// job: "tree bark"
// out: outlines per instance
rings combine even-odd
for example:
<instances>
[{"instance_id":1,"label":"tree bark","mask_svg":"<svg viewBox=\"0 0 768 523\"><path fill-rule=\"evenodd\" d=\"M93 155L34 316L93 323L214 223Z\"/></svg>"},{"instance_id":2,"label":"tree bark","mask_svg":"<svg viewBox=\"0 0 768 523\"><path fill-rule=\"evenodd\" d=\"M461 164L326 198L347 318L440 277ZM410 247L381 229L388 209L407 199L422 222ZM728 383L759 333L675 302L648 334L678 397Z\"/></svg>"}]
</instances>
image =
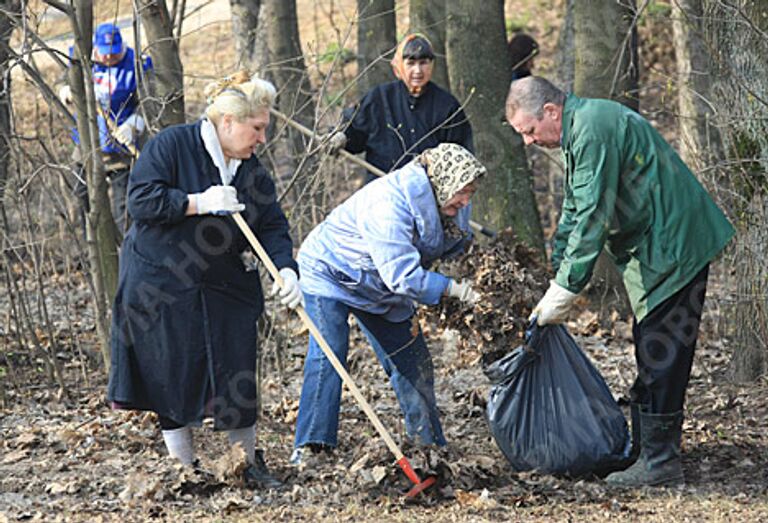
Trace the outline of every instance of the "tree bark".
<instances>
[{"instance_id":1,"label":"tree bark","mask_svg":"<svg viewBox=\"0 0 768 523\"><path fill-rule=\"evenodd\" d=\"M639 109L638 87L639 75L634 0L619 2L612 0L578 0L573 4L575 54L574 91L577 96L613 99L635 110ZM598 259L589 288L588 294L594 305L602 312L601 317L606 319L608 310L615 309L623 316L629 316L631 309L623 280L618 270L606 254L602 253Z\"/></svg>"},{"instance_id":2,"label":"tree bark","mask_svg":"<svg viewBox=\"0 0 768 523\"><path fill-rule=\"evenodd\" d=\"M230 0L230 5L232 16L232 28L234 37L237 56L237 66L254 70L253 65L256 61L256 55L259 43L257 29L262 0Z\"/></svg>"},{"instance_id":3,"label":"tree bark","mask_svg":"<svg viewBox=\"0 0 768 523\"><path fill-rule=\"evenodd\" d=\"M717 74L711 82L710 91L716 103L720 133L727 156L727 178L717 177L712 181L707 172L703 177L722 206L729 211L738 231L730 249L721 259L727 270L734 293L724 305L728 332L732 337L733 355L729 369L730 377L737 381L752 381L768 373L768 225L768 99L768 19L766 12L768 1L734 0L729 1L705 0L702 21L707 45L717 53L710 56L717 64ZM717 301L720 296L710 291L708 300Z\"/></svg>"},{"instance_id":4,"label":"tree bark","mask_svg":"<svg viewBox=\"0 0 768 523\"><path fill-rule=\"evenodd\" d=\"M564 16L559 35L558 40L556 75L560 88L568 92L572 92L574 86L575 64L575 40L574 11L576 0L566 0L564 7Z\"/></svg>"},{"instance_id":5,"label":"tree bark","mask_svg":"<svg viewBox=\"0 0 768 523\"><path fill-rule=\"evenodd\" d=\"M76 0L71 23L75 37L74 58L70 71L73 95L78 113L78 130L80 138L80 151L87 176L89 209L86 222L88 252L94 291L94 302L96 313L96 326L100 341L102 356L107 370L110 362L110 350L108 320L109 306L115 295L118 277L118 234L111 211L105 172L102 160L97 120L98 103L94 91L91 60L93 15L92 2L88 0Z\"/></svg>"},{"instance_id":6,"label":"tree bark","mask_svg":"<svg viewBox=\"0 0 768 523\"><path fill-rule=\"evenodd\" d=\"M307 72L300 40L295 0L264 0L262 7L269 22L265 28L270 63L266 64L266 74L274 81L279 93L277 105L281 111L311 129L314 121L314 107L311 95L311 87Z\"/></svg>"},{"instance_id":7,"label":"tree bark","mask_svg":"<svg viewBox=\"0 0 768 523\"><path fill-rule=\"evenodd\" d=\"M183 67L180 59L178 43L173 33L173 22L170 17L165 0L138 0L141 16L142 25L147 35L149 53L153 61L155 73L155 90L158 98L159 112L159 124L163 128L171 125L185 123L183 73Z\"/></svg>"},{"instance_id":8,"label":"tree bark","mask_svg":"<svg viewBox=\"0 0 768 523\"><path fill-rule=\"evenodd\" d=\"M458 99L463 102L470 98L465 111L472 123L477 157L488 169L488 176L482 182L473 200L473 213L476 220L498 229L511 227L522 241L544 254L542 230L532 191L531 177L521 137L509 127L504 125L506 96L511 79L511 66L506 49L506 34L504 22L504 8L502 0L487 1L480 4L472 0L455 0L447 4L447 36L446 43L450 83Z\"/></svg>"},{"instance_id":9,"label":"tree bark","mask_svg":"<svg viewBox=\"0 0 768 523\"><path fill-rule=\"evenodd\" d=\"M5 197L5 190L8 178L11 147L11 136L10 87L11 77L9 73L9 58L8 47L14 27L10 13L19 13L19 4L17 0L0 0L0 78L7 79L7 83L0 92L0 208L4 207Z\"/></svg>"},{"instance_id":10,"label":"tree bark","mask_svg":"<svg viewBox=\"0 0 768 523\"><path fill-rule=\"evenodd\" d=\"M579 0L574 3L575 47L575 61L574 92L579 96L613 99L635 110L639 109L638 87L639 77L635 1L618 2L614 0Z\"/></svg>"},{"instance_id":11,"label":"tree bark","mask_svg":"<svg viewBox=\"0 0 768 523\"><path fill-rule=\"evenodd\" d=\"M710 86L715 75L703 36L703 6L700 0L677 0L672 3L674 43L677 67L679 124L679 152L684 161L696 172L718 164L723 157L722 144L719 132L713 121L714 116L711 104Z\"/></svg>"},{"instance_id":12,"label":"tree bark","mask_svg":"<svg viewBox=\"0 0 768 523\"><path fill-rule=\"evenodd\" d=\"M430 40L436 57L434 64L432 81L445 89L450 91L449 79L445 51L446 29L446 0L411 0L409 4L410 33L422 33Z\"/></svg>"},{"instance_id":13,"label":"tree bark","mask_svg":"<svg viewBox=\"0 0 768 523\"><path fill-rule=\"evenodd\" d=\"M396 37L395 0L357 0L358 18L358 40L357 44L358 52L358 67L360 75L358 82L358 91L361 96L376 85L394 80L391 67L389 61L392 56L392 52L397 43Z\"/></svg>"},{"instance_id":14,"label":"tree bark","mask_svg":"<svg viewBox=\"0 0 768 523\"><path fill-rule=\"evenodd\" d=\"M276 105L281 112L310 129L314 128L315 108L312 96L312 89L308 76L301 45L295 0L262 0L258 19L257 40L251 59L250 68L275 84L278 94ZM281 132L273 140L274 171L278 182L278 189L282 192L288 191L288 204L295 204L299 195L312 170L312 160L306 157L307 139L299 132L286 126L284 122L276 121L274 126Z\"/></svg>"}]
</instances>

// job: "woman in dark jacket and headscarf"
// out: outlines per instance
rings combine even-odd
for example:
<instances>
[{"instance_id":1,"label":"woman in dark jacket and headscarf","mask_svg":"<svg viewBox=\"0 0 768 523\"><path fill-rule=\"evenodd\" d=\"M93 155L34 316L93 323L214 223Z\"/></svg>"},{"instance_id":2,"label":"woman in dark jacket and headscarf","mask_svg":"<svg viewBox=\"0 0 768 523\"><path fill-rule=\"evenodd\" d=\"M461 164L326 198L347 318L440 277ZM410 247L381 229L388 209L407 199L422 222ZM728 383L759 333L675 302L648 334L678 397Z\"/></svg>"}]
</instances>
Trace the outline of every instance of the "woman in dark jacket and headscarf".
<instances>
[{"instance_id":1,"label":"woman in dark jacket and headscarf","mask_svg":"<svg viewBox=\"0 0 768 523\"><path fill-rule=\"evenodd\" d=\"M331 152L343 148L352 153L365 152L367 161L385 172L401 168L424 151L443 143L456 143L473 153L472 129L459 103L452 94L431 82L434 61L435 57L430 43L424 35L412 34L404 38L398 46L391 64L397 80L379 85L370 90L355 107L344 111L343 131L338 131L329 138ZM374 179L375 175L369 174L368 182Z\"/></svg>"},{"instance_id":2,"label":"woman in dark jacket and headscarf","mask_svg":"<svg viewBox=\"0 0 768 523\"><path fill-rule=\"evenodd\" d=\"M227 430L230 443L242 445L250 463L244 477L251 486L277 487L281 484L268 473L261 451L255 451L257 319L265 306L258 271L249 269L241 258L248 245L228 213L241 212L280 270L286 285L280 290L282 303L295 308L301 298L288 223L277 201L274 184L254 153L256 146L263 143L276 90L269 82L239 74L207 86L208 104L204 118L194 124L174 126L161 132L147 144L130 177L128 207L133 223L126 236L121 253L119 286L113 310L112 353L108 398L122 408L156 411L169 454L188 465L195 460L190 427L212 415L215 429Z\"/></svg>"}]
</instances>

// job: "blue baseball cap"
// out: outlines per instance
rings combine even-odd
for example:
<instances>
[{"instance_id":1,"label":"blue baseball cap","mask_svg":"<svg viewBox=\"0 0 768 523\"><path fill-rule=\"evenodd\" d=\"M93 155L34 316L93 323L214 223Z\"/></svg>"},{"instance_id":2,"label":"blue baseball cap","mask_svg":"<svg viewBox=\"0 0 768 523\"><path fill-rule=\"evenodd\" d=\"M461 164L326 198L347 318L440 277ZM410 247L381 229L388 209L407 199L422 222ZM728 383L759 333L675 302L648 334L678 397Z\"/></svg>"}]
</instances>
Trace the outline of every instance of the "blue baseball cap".
<instances>
[{"instance_id":1,"label":"blue baseball cap","mask_svg":"<svg viewBox=\"0 0 768 523\"><path fill-rule=\"evenodd\" d=\"M115 25L111 23L105 23L97 26L93 39L93 43L97 50L101 55L112 54L116 54L122 52L123 48L123 43L121 34L119 28Z\"/></svg>"}]
</instances>

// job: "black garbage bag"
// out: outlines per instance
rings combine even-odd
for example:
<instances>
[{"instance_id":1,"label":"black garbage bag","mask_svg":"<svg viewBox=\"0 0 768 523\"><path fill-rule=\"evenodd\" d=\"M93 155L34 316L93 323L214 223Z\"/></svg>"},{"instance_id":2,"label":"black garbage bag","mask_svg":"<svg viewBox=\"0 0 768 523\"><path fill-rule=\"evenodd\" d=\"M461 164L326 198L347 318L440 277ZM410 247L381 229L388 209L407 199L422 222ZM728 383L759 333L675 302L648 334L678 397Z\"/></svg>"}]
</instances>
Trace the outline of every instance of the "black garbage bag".
<instances>
[{"instance_id":1,"label":"black garbage bag","mask_svg":"<svg viewBox=\"0 0 768 523\"><path fill-rule=\"evenodd\" d=\"M547 473L576 477L591 474L602 475L617 469L628 457L631 444L626 421L603 378L563 325L535 326L528 331L527 343L488 367L485 372L494 384L490 392L487 411L490 428L497 444L515 471L536 470Z\"/></svg>"}]
</instances>

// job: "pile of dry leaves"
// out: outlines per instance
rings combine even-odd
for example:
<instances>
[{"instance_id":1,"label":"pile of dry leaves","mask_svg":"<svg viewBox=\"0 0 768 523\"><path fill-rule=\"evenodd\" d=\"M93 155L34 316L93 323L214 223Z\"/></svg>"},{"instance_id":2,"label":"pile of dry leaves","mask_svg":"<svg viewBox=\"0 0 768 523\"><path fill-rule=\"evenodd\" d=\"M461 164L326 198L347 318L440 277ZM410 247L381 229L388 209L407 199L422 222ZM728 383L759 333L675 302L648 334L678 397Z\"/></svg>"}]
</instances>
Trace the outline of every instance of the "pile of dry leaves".
<instances>
[{"instance_id":1,"label":"pile of dry leaves","mask_svg":"<svg viewBox=\"0 0 768 523\"><path fill-rule=\"evenodd\" d=\"M548 269L538 253L517 240L511 229L499 233L495 241L490 244L475 244L465 255L454 261L441 265L440 271L458 279L470 279L474 289L482 295L481 300L472 308L456 300L442 300L438 307L423 309L423 315L429 324L454 329L460 333L460 342L463 346L476 348L483 356L483 363L487 364L502 356L521 343L530 313L547 288L549 276Z\"/></svg>"}]
</instances>

